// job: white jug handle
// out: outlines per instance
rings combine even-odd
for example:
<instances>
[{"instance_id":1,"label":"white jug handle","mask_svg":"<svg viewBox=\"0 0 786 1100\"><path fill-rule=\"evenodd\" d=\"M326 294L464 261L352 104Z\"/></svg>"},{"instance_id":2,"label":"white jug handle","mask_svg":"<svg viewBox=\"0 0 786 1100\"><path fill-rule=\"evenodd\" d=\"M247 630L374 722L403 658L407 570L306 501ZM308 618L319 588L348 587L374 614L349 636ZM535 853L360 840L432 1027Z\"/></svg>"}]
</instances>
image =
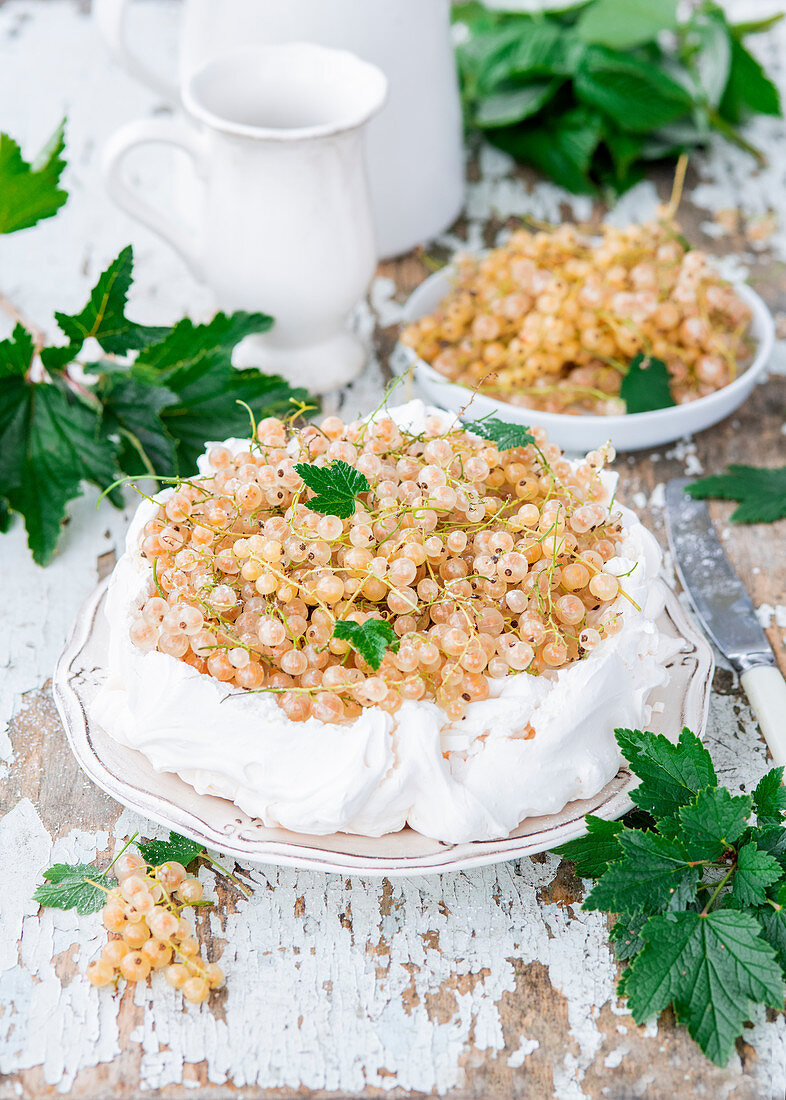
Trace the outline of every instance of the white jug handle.
<instances>
[{"instance_id":1,"label":"white jug handle","mask_svg":"<svg viewBox=\"0 0 786 1100\"><path fill-rule=\"evenodd\" d=\"M150 67L136 54L129 47L126 34L127 0L93 0L92 10L100 31L114 56L131 75L160 95L170 104L174 106L180 101L177 81L170 80Z\"/></svg>"},{"instance_id":2,"label":"white jug handle","mask_svg":"<svg viewBox=\"0 0 786 1100\"><path fill-rule=\"evenodd\" d=\"M198 252L196 227L190 227L174 214L165 212L146 200L137 189L126 182L123 170L126 157L134 148L147 144L162 144L176 147L186 152L193 162L196 176L204 178L206 165L206 136L181 120L159 119L143 119L126 124L112 135L104 148L102 164L103 178L109 194L121 208L155 232L171 245L183 258L198 278L202 278L201 259Z\"/></svg>"}]
</instances>

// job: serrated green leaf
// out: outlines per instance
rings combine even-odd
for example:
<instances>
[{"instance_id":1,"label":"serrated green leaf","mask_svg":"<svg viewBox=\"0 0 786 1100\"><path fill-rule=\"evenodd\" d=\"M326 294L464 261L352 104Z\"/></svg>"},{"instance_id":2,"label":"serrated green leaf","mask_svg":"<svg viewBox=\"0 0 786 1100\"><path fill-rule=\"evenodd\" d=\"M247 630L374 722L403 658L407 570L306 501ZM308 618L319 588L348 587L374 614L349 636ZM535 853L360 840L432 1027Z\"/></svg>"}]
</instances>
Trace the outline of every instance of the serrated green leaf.
<instances>
[{"instance_id":1,"label":"serrated green leaf","mask_svg":"<svg viewBox=\"0 0 786 1100\"><path fill-rule=\"evenodd\" d=\"M719 110L722 117L735 124L742 122L751 114L761 114L779 117L782 112L780 94L777 87L769 78L759 63L736 36L731 41L731 61L729 77L719 105Z\"/></svg>"},{"instance_id":2,"label":"serrated green leaf","mask_svg":"<svg viewBox=\"0 0 786 1100\"><path fill-rule=\"evenodd\" d=\"M310 463L298 463L293 467L315 496L304 501L306 507L315 512L334 515L340 518L347 518L355 513L357 497L362 493L369 492L371 487L365 475L344 461L339 459L320 466Z\"/></svg>"},{"instance_id":3,"label":"serrated green leaf","mask_svg":"<svg viewBox=\"0 0 786 1100\"><path fill-rule=\"evenodd\" d=\"M386 650L398 651L400 643L393 629L387 621L379 619L370 619L362 624L349 620L340 620L335 623L334 637L348 642L375 671L379 669Z\"/></svg>"},{"instance_id":4,"label":"serrated green leaf","mask_svg":"<svg viewBox=\"0 0 786 1100\"><path fill-rule=\"evenodd\" d=\"M642 931L645 946L631 964L626 976L625 991L634 1019L640 1024L673 1003L678 1017L709 1058L718 1065L724 1065L754 1002L782 1008L784 997L783 977L774 949L760 936L760 924L748 913L727 909L711 912L705 917L694 911L652 916Z\"/></svg>"},{"instance_id":5,"label":"serrated green leaf","mask_svg":"<svg viewBox=\"0 0 786 1100\"><path fill-rule=\"evenodd\" d=\"M178 403L178 396L164 386L149 386L119 372L100 375L96 392L102 403L102 431L107 435L120 437L118 459L121 469L128 475L156 474L160 476L174 476L177 472L177 460L176 445L161 419L162 412Z\"/></svg>"},{"instance_id":6,"label":"serrated green leaf","mask_svg":"<svg viewBox=\"0 0 786 1100\"><path fill-rule=\"evenodd\" d=\"M759 782L752 795L753 807L757 816L757 822L760 827L775 826L781 825L786 811L786 789L783 785L783 778L784 768L780 766L772 769L766 773Z\"/></svg>"},{"instance_id":7,"label":"serrated green leaf","mask_svg":"<svg viewBox=\"0 0 786 1100\"><path fill-rule=\"evenodd\" d=\"M637 730L617 729L615 733L618 744L632 771L642 782L630 795L637 806L659 819L676 817L681 807L694 800L699 791L711 786L717 786L717 778L709 753L698 737L685 727L675 745L662 735Z\"/></svg>"},{"instance_id":8,"label":"serrated green leaf","mask_svg":"<svg viewBox=\"0 0 786 1100\"><path fill-rule=\"evenodd\" d=\"M488 95L480 99L477 105L474 117L475 125L481 129L509 126L534 116L553 98L562 83L559 79L533 81L523 85L504 88L500 87Z\"/></svg>"},{"instance_id":9,"label":"serrated green leaf","mask_svg":"<svg viewBox=\"0 0 786 1100\"><path fill-rule=\"evenodd\" d=\"M130 371L130 377L143 384L164 386L178 397L177 403L161 410L161 418L166 430L176 443L179 474L191 475L207 441L250 434L249 412L238 402L248 404L257 420L270 415L285 415L292 411L292 402L307 401L308 395L304 389L291 387L280 377L267 375L252 369L235 369L231 363L232 352L239 341L250 335L267 331L273 320L265 314L240 311L230 315L218 313L209 324L197 325L187 319L178 323L160 344L152 345L141 352Z\"/></svg>"},{"instance_id":10,"label":"serrated green leaf","mask_svg":"<svg viewBox=\"0 0 786 1100\"><path fill-rule=\"evenodd\" d=\"M666 74L664 69L643 60L602 46L590 46L583 54L574 78L574 91L580 101L608 115L620 129L637 133L646 133L666 125L689 113L692 106L691 96L683 86Z\"/></svg>"},{"instance_id":11,"label":"serrated green leaf","mask_svg":"<svg viewBox=\"0 0 786 1100\"><path fill-rule=\"evenodd\" d=\"M762 936L775 951L781 968L786 972L786 885L778 891L774 903L768 903L753 910L752 914L760 924Z\"/></svg>"},{"instance_id":12,"label":"serrated green leaf","mask_svg":"<svg viewBox=\"0 0 786 1100\"><path fill-rule=\"evenodd\" d=\"M621 192L628 189L641 179L643 174L640 164L637 163L641 157L644 143L641 136L625 133L607 125L604 135L603 146L608 151L612 165L612 185Z\"/></svg>"},{"instance_id":13,"label":"serrated green leaf","mask_svg":"<svg viewBox=\"0 0 786 1100\"><path fill-rule=\"evenodd\" d=\"M32 164L23 159L19 145L8 134L0 133L0 235L31 227L40 221L54 216L67 200L69 194L57 186L66 162L62 157L64 149L64 121Z\"/></svg>"},{"instance_id":14,"label":"serrated green leaf","mask_svg":"<svg viewBox=\"0 0 786 1100\"><path fill-rule=\"evenodd\" d=\"M586 878L599 878L606 870L610 862L620 858L622 853L618 840L618 836L625 826L622 820L611 821L589 814L584 817L588 835L567 842L553 850L560 856L574 863L576 875Z\"/></svg>"},{"instance_id":15,"label":"serrated green leaf","mask_svg":"<svg viewBox=\"0 0 786 1100\"><path fill-rule=\"evenodd\" d=\"M238 343L247 336L264 333L272 327L274 321L268 314L237 311L231 314L217 313L210 322L198 325L186 317L171 329L165 339L143 350L134 363L138 373L143 374L149 379L170 382L180 374L189 377L193 367L207 360L214 366L223 366Z\"/></svg>"},{"instance_id":16,"label":"serrated green leaf","mask_svg":"<svg viewBox=\"0 0 786 1100\"><path fill-rule=\"evenodd\" d=\"M714 108L718 106L728 83L732 60L732 39L730 29L723 11L717 6L704 5L692 13L682 32L682 54L695 81L700 98Z\"/></svg>"},{"instance_id":17,"label":"serrated green leaf","mask_svg":"<svg viewBox=\"0 0 786 1100\"><path fill-rule=\"evenodd\" d=\"M577 34L586 42L624 50L652 41L661 31L675 28L677 24L676 0L598 0L584 9L576 25Z\"/></svg>"},{"instance_id":18,"label":"serrated green leaf","mask_svg":"<svg viewBox=\"0 0 786 1100\"><path fill-rule=\"evenodd\" d=\"M621 384L620 396L625 402L627 412L631 414L656 410L676 405L670 390L668 369L663 361L651 356L646 356L640 353L632 359Z\"/></svg>"},{"instance_id":19,"label":"serrated green leaf","mask_svg":"<svg viewBox=\"0 0 786 1100\"><path fill-rule=\"evenodd\" d=\"M506 450L527 446L534 443L535 439L529 428L492 417L488 417L481 420L464 422L466 430L482 438L496 443L500 450Z\"/></svg>"},{"instance_id":20,"label":"serrated green leaf","mask_svg":"<svg viewBox=\"0 0 786 1100\"><path fill-rule=\"evenodd\" d=\"M771 16L749 21L743 21L731 25L731 32L735 38L742 38L750 34L758 34L769 30L780 22L784 17L784 13L780 12Z\"/></svg>"},{"instance_id":21,"label":"serrated green leaf","mask_svg":"<svg viewBox=\"0 0 786 1100\"><path fill-rule=\"evenodd\" d=\"M755 828L748 830L744 837L744 841L754 840L759 850L768 852L778 861L783 873L786 874L786 828L780 825L772 827Z\"/></svg>"},{"instance_id":22,"label":"serrated green leaf","mask_svg":"<svg viewBox=\"0 0 786 1100\"><path fill-rule=\"evenodd\" d=\"M770 523L786 517L786 466L774 468L762 468L737 464L727 466L726 473L701 479L686 487L685 491L695 499L720 499L738 501L739 505L730 517L732 522L745 524Z\"/></svg>"},{"instance_id":23,"label":"serrated green leaf","mask_svg":"<svg viewBox=\"0 0 786 1100\"><path fill-rule=\"evenodd\" d=\"M45 349L41 356L48 368L55 368L72 360L87 339L94 338L107 354L123 355L133 350L138 350L163 340L171 329L165 327L140 325L126 318L125 313L128 294L133 278L133 250L130 245L125 247L100 276L90 294L88 303L80 313L71 315L56 311L55 317L59 327L69 341L67 347Z\"/></svg>"},{"instance_id":24,"label":"serrated green leaf","mask_svg":"<svg viewBox=\"0 0 786 1100\"><path fill-rule=\"evenodd\" d=\"M623 829L617 838L623 857L610 864L585 900L583 907L620 913L665 907L676 895L683 905L693 896L700 876L699 868L691 865L684 848L677 840L662 837L653 832Z\"/></svg>"},{"instance_id":25,"label":"serrated green leaf","mask_svg":"<svg viewBox=\"0 0 786 1100\"><path fill-rule=\"evenodd\" d=\"M0 379L14 377L24 378L32 363L35 350L33 337L21 324L17 323L14 328L11 337L0 341Z\"/></svg>"},{"instance_id":26,"label":"serrated green leaf","mask_svg":"<svg viewBox=\"0 0 786 1100\"><path fill-rule=\"evenodd\" d=\"M149 866L154 867L172 861L179 862L186 868L192 861L205 852L204 845L198 842L171 831L167 841L155 839L145 842L137 842L136 846Z\"/></svg>"},{"instance_id":27,"label":"serrated green leaf","mask_svg":"<svg viewBox=\"0 0 786 1100\"><path fill-rule=\"evenodd\" d=\"M555 118L551 116L541 124L485 130L488 140L521 161L533 165L561 186L574 193L592 193L596 188L590 174L593 158L603 138L604 121L599 114L582 106L569 109Z\"/></svg>"},{"instance_id":28,"label":"serrated green leaf","mask_svg":"<svg viewBox=\"0 0 786 1100\"><path fill-rule=\"evenodd\" d=\"M713 861L719 859L727 849L743 835L752 809L752 800L748 795L732 796L726 788L710 788L700 792L694 801L682 807L679 813L680 837L691 859Z\"/></svg>"},{"instance_id":29,"label":"serrated green leaf","mask_svg":"<svg viewBox=\"0 0 786 1100\"><path fill-rule=\"evenodd\" d=\"M42 874L46 881L35 890L33 897L42 906L64 909L75 909L80 916L99 911L105 904L107 891L116 885L116 879L100 871L93 864L55 864Z\"/></svg>"},{"instance_id":30,"label":"serrated green leaf","mask_svg":"<svg viewBox=\"0 0 786 1100\"><path fill-rule=\"evenodd\" d=\"M103 489L116 481L117 469L113 444L100 437L98 413L60 386L43 382L32 383L19 376L0 378L0 494L14 510L23 516L33 557L38 564L46 564L54 551L69 501L80 494L80 483L87 481Z\"/></svg>"},{"instance_id":31,"label":"serrated green leaf","mask_svg":"<svg viewBox=\"0 0 786 1100\"><path fill-rule=\"evenodd\" d=\"M766 890L781 878L782 870L780 864L774 857L765 851L760 851L755 843L748 843L738 850L737 863L733 879L732 894L741 905L750 905L763 904L766 898Z\"/></svg>"},{"instance_id":32,"label":"serrated green leaf","mask_svg":"<svg viewBox=\"0 0 786 1100\"><path fill-rule=\"evenodd\" d=\"M641 933L650 916L649 913L640 910L633 913L627 913L618 915L609 933L618 961L625 961L634 957L644 948L644 941Z\"/></svg>"}]
</instances>

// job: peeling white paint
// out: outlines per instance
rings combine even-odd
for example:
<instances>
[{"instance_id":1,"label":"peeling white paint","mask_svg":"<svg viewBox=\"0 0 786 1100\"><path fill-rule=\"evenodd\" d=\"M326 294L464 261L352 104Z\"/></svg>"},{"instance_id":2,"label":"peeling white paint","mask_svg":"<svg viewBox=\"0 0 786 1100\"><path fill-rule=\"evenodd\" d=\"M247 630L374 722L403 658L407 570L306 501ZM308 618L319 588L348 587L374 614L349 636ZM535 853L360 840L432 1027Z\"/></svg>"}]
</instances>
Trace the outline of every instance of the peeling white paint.
<instances>
[{"instance_id":1,"label":"peeling white paint","mask_svg":"<svg viewBox=\"0 0 786 1100\"><path fill-rule=\"evenodd\" d=\"M539 1040L522 1037L517 1048L509 1057L507 1061L507 1065L512 1068L520 1068L524 1063L527 1057L540 1047Z\"/></svg>"},{"instance_id":2,"label":"peeling white paint","mask_svg":"<svg viewBox=\"0 0 786 1100\"><path fill-rule=\"evenodd\" d=\"M756 614L759 622L764 629L769 628L772 624L774 619L775 625L782 629L786 629L786 605L778 605L774 606L765 602L756 609Z\"/></svg>"}]
</instances>

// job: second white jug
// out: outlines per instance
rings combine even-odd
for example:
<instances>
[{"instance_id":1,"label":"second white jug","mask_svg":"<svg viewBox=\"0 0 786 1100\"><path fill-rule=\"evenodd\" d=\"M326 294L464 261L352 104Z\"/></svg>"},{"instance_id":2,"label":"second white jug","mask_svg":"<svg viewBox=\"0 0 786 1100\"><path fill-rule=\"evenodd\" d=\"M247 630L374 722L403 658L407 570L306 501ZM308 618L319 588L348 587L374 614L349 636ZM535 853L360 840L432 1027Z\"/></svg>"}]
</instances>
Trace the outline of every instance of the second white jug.
<instances>
[{"instance_id":1,"label":"second white jug","mask_svg":"<svg viewBox=\"0 0 786 1100\"><path fill-rule=\"evenodd\" d=\"M379 256L396 256L446 229L459 214L463 199L464 164L459 89L450 32L450 0L220 0L184 0L178 72L156 73L130 46L125 24L129 0L94 0L93 8L103 34L126 68L174 104L181 102L181 90L194 71L227 52L252 45L307 41L349 50L380 67L389 80L387 106L369 126L366 149L372 208Z\"/></svg>"}]
</instances>

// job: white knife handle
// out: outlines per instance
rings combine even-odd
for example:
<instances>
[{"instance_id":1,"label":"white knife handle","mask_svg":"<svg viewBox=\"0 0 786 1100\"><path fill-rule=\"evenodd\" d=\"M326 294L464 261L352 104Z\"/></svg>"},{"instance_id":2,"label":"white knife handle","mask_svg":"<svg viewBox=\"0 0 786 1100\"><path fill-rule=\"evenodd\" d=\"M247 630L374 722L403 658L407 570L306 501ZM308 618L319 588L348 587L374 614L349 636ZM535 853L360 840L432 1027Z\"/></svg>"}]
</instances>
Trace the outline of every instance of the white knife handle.
<instances>
[{"instance_id":1,"label":"white knife handle","mask_svg":"<svg viewBox=\"0 0 786 1100\"><path fill-rule=\"evenodd\" d=\"M786 765L786 681L778 668L771 666L758 666L743 672L741 676L741 682L750 702L774 761L775 765Z\"/></svg>"}]
</instances>

